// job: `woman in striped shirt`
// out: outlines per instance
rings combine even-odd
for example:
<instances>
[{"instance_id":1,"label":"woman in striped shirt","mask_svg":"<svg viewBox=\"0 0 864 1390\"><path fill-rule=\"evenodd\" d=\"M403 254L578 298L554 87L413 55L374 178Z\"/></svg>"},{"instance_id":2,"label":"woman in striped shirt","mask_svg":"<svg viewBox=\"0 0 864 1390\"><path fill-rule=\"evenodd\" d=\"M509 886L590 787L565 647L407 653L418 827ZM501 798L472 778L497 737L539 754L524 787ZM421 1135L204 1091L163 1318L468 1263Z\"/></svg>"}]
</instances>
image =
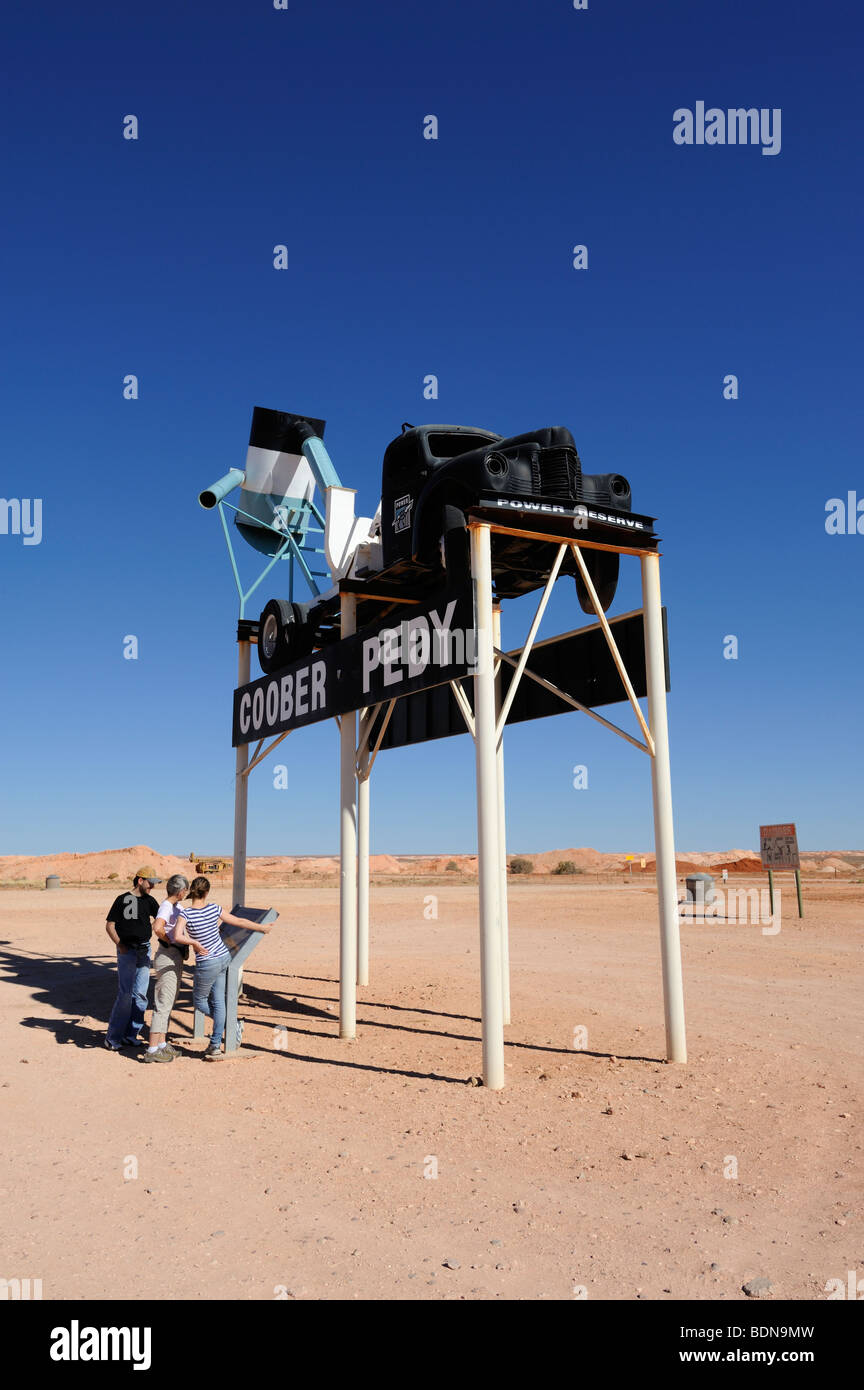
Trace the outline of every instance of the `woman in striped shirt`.
<instances>
[{"instance_id":1,"label":"woman in striped shirt","mask_svg":"<svg viewBox=\"0 0 864 1390\"><path fill-rule=\"evenodd\" d=\"M178 905L178 915L185 920L187 932L193 943L198 942L207 954L197 954L193 980L193 1006L213 1019L213 1028L209 1046L204 1055L206 1060L220 1060L223 1055L221 1049L226 1017L227 970L232 956L223 941L219 930L221 923L254 931L267 932L270 928L230 914L214 903L207 903L211 885L205 876L194 878L189 888L188 901Z\"/></svg>"}]
</instances>

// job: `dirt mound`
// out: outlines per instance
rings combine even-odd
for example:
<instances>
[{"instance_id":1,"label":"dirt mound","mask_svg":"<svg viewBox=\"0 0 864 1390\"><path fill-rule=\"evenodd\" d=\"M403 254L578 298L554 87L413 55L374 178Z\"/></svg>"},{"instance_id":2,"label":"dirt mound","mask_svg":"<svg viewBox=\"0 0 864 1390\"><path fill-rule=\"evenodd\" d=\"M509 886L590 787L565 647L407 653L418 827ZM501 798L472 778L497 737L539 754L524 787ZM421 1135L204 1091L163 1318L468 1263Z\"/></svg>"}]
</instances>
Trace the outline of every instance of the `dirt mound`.
<instances>
[{"instance_id":1,"label":"dirt mound","mask_svg":"<svg viewBox=\"0 0 864 1390\"><path fill-rule=\"evenodd\" d=\"M856 874L856 867L841 857L834 855L828 855L810 864L802 864L802 869L808 872L818 873L833 877L837 877Z\"/></svg>"},{"instance_id":2,"label":"dirt mound","mask_svg":"<svg viewBox=\"0 0 864 1390\"><path fill-rule=\"evenodd\" d=\"M403 872L403 867L399 860L393 856L385 854L378 855L370 855L370 873L395 874L399 874Z\"/></svg>"},{"instance_id":3,"label":"dirt mound","mask_svg":"<svg viewBox=\"0 0 864 1390\"><path fill-rule=\"evenodd\" d=\"M676 857L676 876L683 877L700 873L709 872L714 873L716 865L706 865L704 859L694 860ZM643 872L647 875L653 875L655 871L655 861L653 857L646 857L646 867L644 871L638 868L638 861L633 873ZM627 865L623 866L626 872Z\"/></svg>"},{"instance_id":4,"label":"dirt mound","mask_svg":"<svg viewBox=\"0 0 864 1390\"><path fill-rule=\"evenodd\" d=\"M162 855L145 845L139 845L118 849L82 854L69 852L40 856L0 856L0 880L7 882L43 882L46 876L56 874L63 883L92 883L116 880L120 887L130 883L137 869L145 865L152 867L163 882L174 873L184 873L189 878L191 866L188 860L179 857Z\"/></svg>"},{"instance_id":5,"label":"dirt mound","mask_svg":"<svg viewBox=\"0 0 864 1390\"><path fill-rule=\"evenodd\" d=\"M719 874L724 868L730 875L737 874L758 874L763 872L760 856L750 855L744 855L738 858L718 862L712 866L712 873Z\"/></svg>"}]
</instances>

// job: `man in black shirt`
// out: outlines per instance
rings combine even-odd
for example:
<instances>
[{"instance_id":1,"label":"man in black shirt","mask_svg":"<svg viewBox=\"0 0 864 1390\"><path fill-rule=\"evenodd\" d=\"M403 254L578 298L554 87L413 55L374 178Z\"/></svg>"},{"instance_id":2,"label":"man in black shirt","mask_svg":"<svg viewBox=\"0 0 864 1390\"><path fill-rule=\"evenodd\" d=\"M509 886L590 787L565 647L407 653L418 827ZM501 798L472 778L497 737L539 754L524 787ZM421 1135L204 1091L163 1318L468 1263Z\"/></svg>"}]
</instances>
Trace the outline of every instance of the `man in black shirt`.
<instances>
[{"instance_id":1,"label":"man in black shirt","mask_svg":"<svg viewBox=\"0 0 864 1390\"><path fill-rule=\"evenodd\" d=\"M144 1024L150 973L150 950L151 924L158 914L158 904L150 892L155 883L161 882L150 865L144 865L134 876L132 890L117 897L111 907L106 922L106 931L117 949L118 991L108 1024L105 1046L114 1052L124 1045L134 1045L140 1041L139 1032Z\"/></svg>"}]
</instances>

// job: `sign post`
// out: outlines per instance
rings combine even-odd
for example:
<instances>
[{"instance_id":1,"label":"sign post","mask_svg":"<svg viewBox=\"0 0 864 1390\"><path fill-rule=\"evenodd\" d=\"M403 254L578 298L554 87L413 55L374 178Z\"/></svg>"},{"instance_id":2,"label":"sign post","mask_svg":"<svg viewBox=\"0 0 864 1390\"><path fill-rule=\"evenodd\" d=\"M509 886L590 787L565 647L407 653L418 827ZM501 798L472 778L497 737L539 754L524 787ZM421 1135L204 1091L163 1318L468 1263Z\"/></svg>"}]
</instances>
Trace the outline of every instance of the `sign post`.
<instances>
[{"instance_id":1,"label":"sign post","mask_svg":"<svg viewBox=\"0 0 864 1390\"><path fill-rule=\"evenodd\" d=\"M796 884L799 918L803 918L803 906L800 875L800 861L795 823L786 823L774 825L760 826L760 852L762 867L768 870L770 911L773 919L774 911L774 869L790 869L794 871Z\"/></svg>"}]
</instances>

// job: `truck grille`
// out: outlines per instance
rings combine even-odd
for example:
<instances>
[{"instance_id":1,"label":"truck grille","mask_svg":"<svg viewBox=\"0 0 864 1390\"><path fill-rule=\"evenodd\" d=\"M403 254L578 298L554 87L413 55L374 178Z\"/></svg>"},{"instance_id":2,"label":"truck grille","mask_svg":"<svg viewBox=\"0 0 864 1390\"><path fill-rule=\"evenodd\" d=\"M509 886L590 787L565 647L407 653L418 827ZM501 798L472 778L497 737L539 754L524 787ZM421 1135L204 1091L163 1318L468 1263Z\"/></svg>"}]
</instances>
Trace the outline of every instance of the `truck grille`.
<instances>
[{"instance_id":1,"label":"truck grille","mask_svg":"<svg viewBox=\"0 0 864 1390\"><path fill-rule=\"evenodd\" d=\"M582 497L581 474L581 465L576 449L565 448L540 449L532 461L532 472L535 491L538 495L567 498L579 502Z\"/></svg>"}]
</instances>

